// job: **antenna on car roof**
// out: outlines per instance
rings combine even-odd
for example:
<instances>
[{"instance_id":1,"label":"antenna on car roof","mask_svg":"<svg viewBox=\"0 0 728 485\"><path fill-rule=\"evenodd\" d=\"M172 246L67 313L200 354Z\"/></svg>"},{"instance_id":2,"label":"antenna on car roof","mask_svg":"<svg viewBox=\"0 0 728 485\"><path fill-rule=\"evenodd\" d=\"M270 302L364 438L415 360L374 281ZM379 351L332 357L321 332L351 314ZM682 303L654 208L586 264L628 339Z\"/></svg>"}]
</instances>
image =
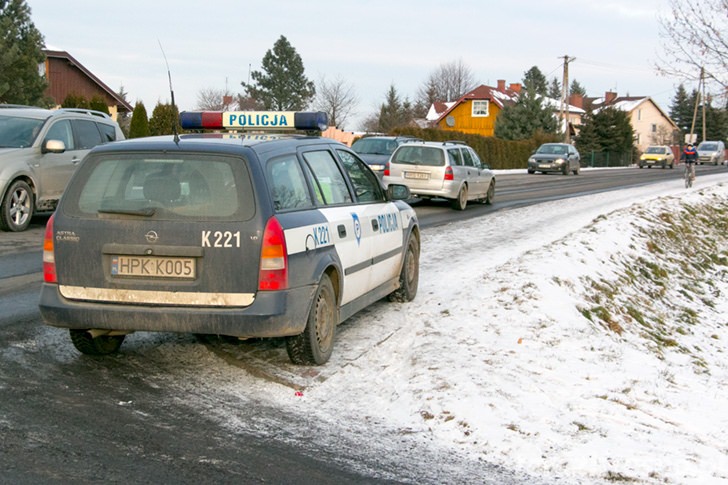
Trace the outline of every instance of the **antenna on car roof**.
<instances>
[{"instance_id":1,"label":"antenna on car roof","mask_svg":"<svg viewBox=\"0 0 728 485\"><path fill-rule=\"evenodd\" d=\"M168 73L169 84L171 97L171 101L173 112L176 110L176 106L174 96L174 92L172 87L171 74L168 62L160 40L158 38L158 42L164 58ZM172 126L174 137L174 142L177 143L179 142L179 136L177 128L177 119L173 123L173 128Z\"/></svg>"}]
</instances>

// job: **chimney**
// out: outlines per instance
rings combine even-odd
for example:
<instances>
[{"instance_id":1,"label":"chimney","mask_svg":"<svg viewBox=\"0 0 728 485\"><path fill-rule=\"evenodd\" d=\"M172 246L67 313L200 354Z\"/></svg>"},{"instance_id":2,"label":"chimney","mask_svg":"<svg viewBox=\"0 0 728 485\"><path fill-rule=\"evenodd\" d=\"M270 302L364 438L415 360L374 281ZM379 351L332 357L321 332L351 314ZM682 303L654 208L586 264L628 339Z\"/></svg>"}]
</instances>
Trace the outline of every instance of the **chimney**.
<instances>
[{"instance_id":1,"label":"chimney","mask_svg":"<svg viewBox=\"0 0 728 485\"><path fill-rule=\"evenodd\" d=\"M605 105L609 105L612 104L617 97L617 93L615 92L614 92L609 91L605 92Z\"/></svg>"},{"instance_id":2,"label":"chimney","mask_svg":"<svg viewBox=\"0 0 728 485\"><path fill-rule=\"evenodd\" d=\"M503 92L505 92L506 81L504 80L498 80L497 83L497 90Z\"/></svg>"},{"instance_id":3,"label":"chimney","mask_svg":"<svg viewBox=\"0 0 728 485\"><path fill-rule=\"evenodd\" d=\"M583 105L584 99L582 95L578 94L571 94L569 98L569 104L573 106L578 108L583 109Z\"/></svg>"},{"instance_id":4,"label":"chimney","mask_svg":"<svg viewBox=\"0 0 728 485\"><path fill-rule=\"evenodd\" d=\"M517 93L520 93L522 88L522 85L519 83L511 83L509 87L511 90Z\"/></svg>"}]
</instances>

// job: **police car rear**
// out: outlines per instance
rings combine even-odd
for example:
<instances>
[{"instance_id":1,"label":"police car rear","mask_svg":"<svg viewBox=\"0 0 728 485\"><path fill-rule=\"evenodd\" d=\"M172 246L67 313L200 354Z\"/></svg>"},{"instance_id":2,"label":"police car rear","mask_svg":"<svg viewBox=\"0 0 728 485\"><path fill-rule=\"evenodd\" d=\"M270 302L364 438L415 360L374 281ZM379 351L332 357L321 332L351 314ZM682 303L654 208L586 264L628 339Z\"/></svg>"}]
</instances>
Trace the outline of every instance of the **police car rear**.
<instances>
[{"instance_id":1,"label":"police car rear","mask_svg":"<svg viewBox=\"0 0 728 485\"><path fill-rule=\"evenodd\" d=\"M287 352L294 363L324 364L332 353L336 325L384 295L401 302L413 299L418 288L419 230L414 212L404 201L410 192L403 186L383 190L373 172L343 144L313 136L254 134L204 133L134 140L96 148L78 170L47 227L44 246L44 278L40 307L44 320L51 325L70 329L72 342L83 354L105 354L117 351L126 334L135 331L166 331L250 337L287 337ZM232 113L181 113L184 128L320 129L323 113Z\"/></svg>"}]
</instances>

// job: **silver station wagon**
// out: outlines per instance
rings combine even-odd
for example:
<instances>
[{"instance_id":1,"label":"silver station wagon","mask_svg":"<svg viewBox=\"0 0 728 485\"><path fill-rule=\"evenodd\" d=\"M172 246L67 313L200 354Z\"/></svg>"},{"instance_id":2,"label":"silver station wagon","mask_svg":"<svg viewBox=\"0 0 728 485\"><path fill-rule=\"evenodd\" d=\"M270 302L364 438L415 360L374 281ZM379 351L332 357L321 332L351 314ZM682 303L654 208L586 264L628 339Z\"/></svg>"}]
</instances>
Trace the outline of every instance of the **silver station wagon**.
<instances>
[{"instance_id":1,"label":"silver station wagon","mask_svg":"<svg viewBox=\"0 0 728 485\"><path fill-rule=\"evenodd\" d=\"M412 194L421 198L442 198L450 200L452 208L465 211L468 201L476 201L492 205L495 197L495 177L489 166L483 163L472 148L461 142L449 141L446 142L410 142L399 146L392 155L385 169L383 179L385 186L392 184L403 184L409 187Z\"/></svg>"},{"instance_id":2,"label":"silver station wagon","mask_svg":"<svg viewBox=\"0 0 728 485\"><path fill-rule=\"evenodd\" d=\"M72 343L82 353L100 355L117 351L128 333L136 331L181 332L239 337L285 337L289 359L298 364L324 364L331 355L337 324L384 296L393 301L411 301L418 292L420 233L415 211L403 201L411 195L406 187L392 185L385 191L375 174L346 145L316 136L258 133L263 129L321 130L325 125L325 113L253 113L187 112L180 115L182 128L227 130L242 127L256 130L257 134L204 133L130 140L96 147L82 163L47 226L44 245L44 277L39 308L46 324L69 329Z\"/></svg>"}]
</instances>

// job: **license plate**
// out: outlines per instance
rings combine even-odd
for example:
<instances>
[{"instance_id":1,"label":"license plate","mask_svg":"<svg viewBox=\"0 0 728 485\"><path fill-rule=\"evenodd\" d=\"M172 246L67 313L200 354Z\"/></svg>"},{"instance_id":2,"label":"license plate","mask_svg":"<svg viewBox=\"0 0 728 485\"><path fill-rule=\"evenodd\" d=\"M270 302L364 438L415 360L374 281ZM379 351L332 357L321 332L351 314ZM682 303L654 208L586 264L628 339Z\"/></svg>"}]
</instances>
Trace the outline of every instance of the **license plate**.
<instances>
[{"instance_id":1,"label":"license plate","mask_svg":"<svg viewBox=\"0 0 728 485\"><path fill-rule=\"evenodd\" d=\"M118 255L111 258L111 276L118 276L146 277L157 278L169 278L192 279L196 278L196 268L194 258L159 257L151 256L136 256Z\"/></svg>"},{"instance_id":2,"label":"license plate","mask_svg":"<svg viewBox=\"0 0 728 485\"><path fill-rule=\"evenodd\" d=\"M429 173L419 172L404 172L404 177L408 179L413 179L426 180L430 177Z\"/></svg>"}]
</instances>

